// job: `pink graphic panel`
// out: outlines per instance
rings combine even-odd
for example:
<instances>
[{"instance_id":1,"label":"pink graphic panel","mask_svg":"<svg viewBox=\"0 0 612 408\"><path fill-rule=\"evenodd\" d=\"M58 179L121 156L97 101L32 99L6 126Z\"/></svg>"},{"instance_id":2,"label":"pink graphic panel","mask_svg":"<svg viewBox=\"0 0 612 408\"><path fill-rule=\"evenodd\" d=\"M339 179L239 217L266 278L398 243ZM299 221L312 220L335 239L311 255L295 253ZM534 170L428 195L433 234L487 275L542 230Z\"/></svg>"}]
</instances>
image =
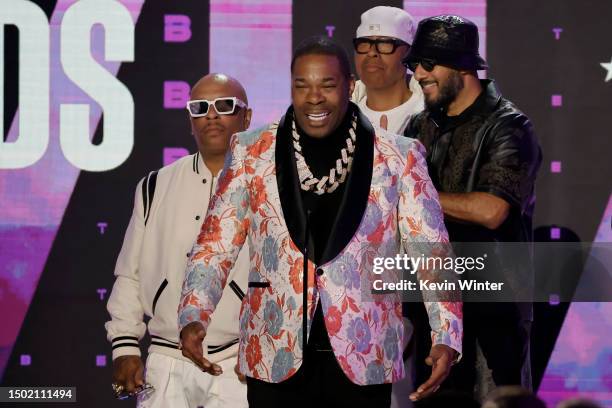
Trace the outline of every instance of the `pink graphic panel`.
<instances>
[{"instance_id":1,"label":"pink graphic panel","mask_svg":"<svg viewBox=\"0 0 612 408\"><path fill-rule=\"evenodd\" d=\"M0 218L0 310L12 312L0 314L0 374L3 371L37 285L52 244L77 180L80 170L66 160L59 144L59 129L60 103L80 103L89 105L89 130L91 139L101 116L100 106L65 76L60 61L60 36L61 24L64 14L77 0L59 0L50 20L50 101L49 146L43 157L33 165L23 169L3 170L0 174L0 207L2 211ZM105 61L104 28L96 24L91 31L91 53L98 63L114 76L118 71L120 63ZM144 0L120 0L135 23L138 19ZM7 137L7 141L16 141L19 134L18 124L19 110L17 110Z\"/></svg>"},{"instance_id":2,"label":"pink graphic panel","mask_svg":"<svg viewBox=\"0 0 612 408\"><path fill-rule=\"evenodd\" d=\"M612 303L584 303L578 302L571 305L554 349L538 393L550 406L554 406L562 400L570 398L584 397L592 399L606 407L612 407L612 340L610 336L612 332ZM606 210L594 241L612 243L612 195L610 195ZM585 270L589 270L589 263L594 261L592 256L587 262Z\"/></svg>"},{"instance_id":3,"label":"pink graphic panel","mask_svg":"<svg viewBox=\"0 0 612 408\"><path fill-rule=\"evenodd\" d=\"M210 0L210 71L228 74L238 79L246 89L250 105L253 109L251 129L279 119L290 103L290 65L292 49L292 0L238 0L234 1L220 0Z\"/></svg>"}]
</instances>

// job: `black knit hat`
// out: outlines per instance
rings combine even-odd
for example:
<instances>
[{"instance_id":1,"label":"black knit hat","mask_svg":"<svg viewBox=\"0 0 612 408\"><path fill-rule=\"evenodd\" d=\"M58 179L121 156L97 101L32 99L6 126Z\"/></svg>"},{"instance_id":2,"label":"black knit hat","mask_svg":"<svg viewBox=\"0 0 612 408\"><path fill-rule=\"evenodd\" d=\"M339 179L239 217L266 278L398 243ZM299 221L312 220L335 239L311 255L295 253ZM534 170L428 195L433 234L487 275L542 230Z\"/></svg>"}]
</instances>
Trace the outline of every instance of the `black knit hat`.
<instances>
[{"instance_id":1,"label":"black knit hat","mask_svg":"<svg viewBox=\"0 0 612 408\"><path fill-rule=\"evenodd\" d=\"M414 40L408 54L403 62L407 66L412 68L425 59L432 60L437 64L446 65L458 69L471 69L478 70L487 69L488 65L478 52L479 45L478 28L474 23L462 17L455 15L441 15L422 20L418 25Z\"/></svg>"}]
</instances>

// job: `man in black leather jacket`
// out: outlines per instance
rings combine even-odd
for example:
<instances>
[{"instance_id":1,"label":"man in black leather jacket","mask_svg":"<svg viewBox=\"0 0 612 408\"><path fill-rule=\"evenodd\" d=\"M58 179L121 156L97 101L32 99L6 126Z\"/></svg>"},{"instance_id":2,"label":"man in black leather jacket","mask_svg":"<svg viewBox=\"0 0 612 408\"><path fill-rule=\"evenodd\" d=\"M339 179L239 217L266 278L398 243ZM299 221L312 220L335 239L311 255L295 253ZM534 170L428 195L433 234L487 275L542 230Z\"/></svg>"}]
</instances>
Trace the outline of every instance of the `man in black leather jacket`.
<instances>
[{"instance_id":1,"label":"man in black leather jacket","mask_svg":"<svg viewBox=\"0 0 612 408\"><path fill-rule=\"evenodd\" d=\"M478 53L478 30L473 23L459 16L446 15L425 19L419 24L413 45L405 61L424 91L426 110L413 118L404 135L421 140L427 150L427 159L430 175L438 192L451 242L528 242L532 240L532 219L535 201L534 186L536 175L541 162L541 151L529 119L509 101L502 97L493 80L479 80L476 71L488 68ZM531 387L529 356L529 335L532 316L530 303L464 303L464 350L462 359L454 369L446 386L472 393L477 377L477 342L496 385L515 384ZM417 381L427 375L427 368L422 363L427 347L426 335L416 339ZM416 333L427 333L425 320L412 314ZM514 264L515 271L530 267L530 252L526 251L521 267ZM483 395L486 389L476 393Z\"/></svg>"}]
</instances>

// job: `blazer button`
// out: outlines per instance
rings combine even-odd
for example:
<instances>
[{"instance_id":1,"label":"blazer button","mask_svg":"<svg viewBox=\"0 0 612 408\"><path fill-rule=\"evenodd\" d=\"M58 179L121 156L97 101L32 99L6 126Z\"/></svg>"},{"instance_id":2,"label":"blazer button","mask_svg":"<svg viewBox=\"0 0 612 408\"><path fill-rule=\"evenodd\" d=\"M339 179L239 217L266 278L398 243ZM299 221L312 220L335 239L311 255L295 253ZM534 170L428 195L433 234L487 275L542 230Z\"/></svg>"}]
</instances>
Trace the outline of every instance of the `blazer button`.
<instances>
[{"instance_id":1,"label":"blazer button","mask_svg":"<svg viewBox=\"0 0 612 408\"><path fill-rule=\"evenodd\" d=\"M322 268L321 269L320 267L316 269L316 272L318 276L322 276L324 272Z\"/></svg>"},{"instance_id":2,"label":"blazer button","mask_svg":"<svg viewBox=\"0 0 612 408\"><path fill-rule=\"evenodd\" d=\"M207 183L207 180L206 179L202 179L202 183L205 184Z\"/></svg>"},{"instance_id":3,"label":"blazer button","mask_svg":"<svg viewBox=\"0 0 612 408\"><path fill-rule=\"evenodd\" d=\"M195 220L200 220L200 216L198 214L195 218Z\"/></svg>"},{"instance_id":4,"label":"blazer button","mask_svg":"<svg viewBox=\"0 0 612 408\"><path fill-rule=\"evenodd\" d=\"M186 257L189 258L190 257L190 253L188 253L190 252L186 253Z\"/></svg>"}]
</instances>

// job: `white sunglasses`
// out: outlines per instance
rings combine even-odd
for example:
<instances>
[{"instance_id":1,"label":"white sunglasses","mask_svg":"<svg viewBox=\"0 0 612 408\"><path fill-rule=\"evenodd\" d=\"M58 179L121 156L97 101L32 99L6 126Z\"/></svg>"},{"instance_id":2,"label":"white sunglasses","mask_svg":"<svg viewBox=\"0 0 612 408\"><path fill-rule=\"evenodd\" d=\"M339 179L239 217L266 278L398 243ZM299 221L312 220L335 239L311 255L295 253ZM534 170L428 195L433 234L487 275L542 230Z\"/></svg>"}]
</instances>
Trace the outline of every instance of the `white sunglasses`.
<instances>
[{"instance_id":1,"label":"white sunglasses","mask_svg":"<svg viewBox=\"0 0 612 408\"><path fill-rule=\"evenodd\" d=\"M202 117L207 115L211 106L213 106L216 112L220 115L230 115L235 113L237 105L240 108L246 108L248 104L236 97L220 97L213 100L199 99L201 100L191 100L187 102L186 107L191 117L197 118L198 117Z\"/></svg>"}]
</instances>

